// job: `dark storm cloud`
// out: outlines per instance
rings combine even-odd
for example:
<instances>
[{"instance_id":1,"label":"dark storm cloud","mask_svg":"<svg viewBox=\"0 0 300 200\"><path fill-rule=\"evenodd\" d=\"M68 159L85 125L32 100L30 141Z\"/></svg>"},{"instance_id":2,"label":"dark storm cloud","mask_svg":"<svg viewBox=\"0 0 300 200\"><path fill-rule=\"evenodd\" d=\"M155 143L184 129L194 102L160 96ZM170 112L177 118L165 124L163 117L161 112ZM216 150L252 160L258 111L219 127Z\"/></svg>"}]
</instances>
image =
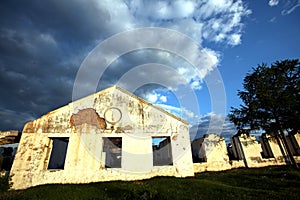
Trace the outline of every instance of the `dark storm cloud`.
<instances>
[{"instance_id":1,"label":"dark storm cloud","mask_svg":"<svg viewBox=\"0 0 300 200\"><path fill-rule=\"evenodd\" d=\"M97 40L109 33L105 30L104 21L109 19L108 13L104 10L98 9L93 3L87 4L81 1L10 1L1 1L0 12L0 88L1 93L0 100L0 129L21 129L25 122L33 119L53 109L63 105L71 101L71 95L73 83L76 73L81 61Z\"/></svg>"},{"instance_id":2,"label":"dark storm cloud","mask_svg":"<svg viewBox=\"0 0 300 200\"><path fill-rule=\"evenodd\" d=\"M116 33L138 27L154 26L171 28L186 34L197 40L201 47L202 39L219 42L209 35L217 35L210 27L213 18L218 21L219 16L226 16L233 19L238 19L223 27L231 27L230 33L225 33L225 39L219 41L230 41L240 35L240 30L235 28L242 25L238 16L243 16L239 10L244 10L242 5L231 2L225 5L226 9L215 9L212 1L186 4L186 1L165 1L164 4L167 15L156 14L156 10L161 6L159 1L150 1L128 0L121 1L97 0L84 1L80 0L49 0L45 1L35 0L22 1L14 0L2 0L0 6L0 129L21 129L25 122L36 118L54 109L69 103L72 99L72 91L76 74L83 60L92 49L103 40ZM164 53L156 52L147 56L142 51L117 60L102 78L99 89L115 84L122 75L132 67L142 64L152 62L171 65L179 71L178 78L161 73L157 74L168 83L177 86L181 75L188 79L190 84L197 74L188 68L183 68L184 64L177 59ZM199 56L203 62L203 71L201 78L205 77L207 73L215 68L219 62L218 53L208 48L195 50L195 55ZM141 97L153 90L162 87L158 85L149 85L136 91ZM237 8L230 11L235 16L225 14L229 11L226 7ZM208 17L212 20L204 20ZM241 42L237 39L236 43ZM154 15L155 19L151 21ZM206 27L205 31L202 27Z\"/></svg>"}]
</instances>

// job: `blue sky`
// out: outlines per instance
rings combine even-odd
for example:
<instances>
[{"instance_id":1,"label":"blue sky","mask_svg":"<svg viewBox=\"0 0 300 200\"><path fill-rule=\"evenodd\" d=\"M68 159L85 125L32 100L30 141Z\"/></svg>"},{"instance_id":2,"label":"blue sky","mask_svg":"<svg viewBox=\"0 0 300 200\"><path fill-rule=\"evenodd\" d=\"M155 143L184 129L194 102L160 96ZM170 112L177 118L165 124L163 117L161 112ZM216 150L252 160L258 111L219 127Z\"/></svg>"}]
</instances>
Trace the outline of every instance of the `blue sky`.
<instances>
[{"instance_id":1,"label":"blue sky","mask_svg":"<svg viewBox=\"0 0 300 200\"><path fill-rule=\"evenodd\" d=\"M201 73L179 56L165 51L146 49L127 53L116 60L108 67L98 83L97 91L117 83L126 89L134 87L134 79L124 79L126 73L135 72L134 76L146 79L150 82L132 92L143 98L180 116L189 121L191 125L192 137L210 132L215 132L227 138L235 133L234 127L226 118L231 106L237 107L241 103L237 95L237 90L241 89L244 76L259 64L264 63L270 64L278 60L299 58L300 51L300 0L261 0L257 1L227 0L209 0L199 1L195 0L157 1L127 0L95 0L89 1L71 0L61 1L51 0L43 2L32 0L27 1L3 0L0 7L0 130L21 129L26 122L35 119L48 112L72 101L74 83L84 60L95 47L115 34L133 30L137 28L154 27L168 28L184 34L192 38L199 48L194 50L200 59ZM216 80L216 84L223 80L222 84L225 89L225 98L221 97L222 91L215 91L214 95L207 90L212 88L206 81L214 82L217 71L222 79ZM148 65L142 69L137 67L150 63L160 63L161 70L157 73L155 66ZM164 80L165 85L158 84L157 80ZM191 100L195 94L197 104ZM162 38L157 38L157 43L161 42ZM171 71L176 73L170 76Z\"/></svg>"}]
</instances>

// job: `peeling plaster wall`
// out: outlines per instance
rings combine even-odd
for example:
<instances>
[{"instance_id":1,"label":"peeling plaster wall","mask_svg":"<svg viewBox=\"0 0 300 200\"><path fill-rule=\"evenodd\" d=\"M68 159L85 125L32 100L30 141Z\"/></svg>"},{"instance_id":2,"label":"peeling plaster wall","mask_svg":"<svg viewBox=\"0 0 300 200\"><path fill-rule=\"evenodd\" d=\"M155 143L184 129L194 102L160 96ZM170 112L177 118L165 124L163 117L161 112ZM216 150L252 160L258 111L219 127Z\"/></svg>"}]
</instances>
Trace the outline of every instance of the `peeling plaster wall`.
<instances>
[{"instance_id":1,"label":"peeling plaster wall","mask_svg":"<svg viewBox=\"0 0 300 200\"><path fill-rule=\"evenodd\" d=\"M10 175L13 189L22 189L41 184L56 183L84 183L117 180L133 180L149 178L157 175L183 177L194 175L188 127L188 123L182 120L118 87L112 87L82 99L78 100L51 112L34 121L27 123L24 128L17 153L12 168ZM159 166L153 167L152 138L160 136L170 136L173 161L173 165ZM121 168L105 168L105 152L103 152L103 137L122 137L122 153ZM52 146L52 137L68 137L69 141L67 151L64 168L63 170L49 170L47 169Z\"/></svg>"},{"instance_id":2,"label":"peeling plaster wall","mask_svg":"<svg viewBox=\"0 0 300 200\"><path fill-rule=\"evenodd\" d=\"M7 144L11 144L15 143L16 137L18 137L18 131L16 130L10 130L8 131L0 131L0 146L3 145Z\"/></svg>"},{"instance_id":3,"label":"peeling plaster wall","mask_svg":"<svg viewBox=\"0 0 300 200\"><path fill-rule=\"evenodd\" d=\"M299 132L295 134L294 137L298 145L299 148L300 146L300 132ZM295 161L298 163L300 163L300 156L294 156Z\"/></svg>"},{"instance_id":4,"label":"peeling plaster wall","mask_svg":"<svg viewBox=\"0 0 300 200\"><path fill-rule=\"evenodd\" d=\"M285 165L286 163L278 145L277 141L272 138L273 139L268 140L272 151L274 155L274 158L262 158L261 151L262 153L262 148L260 144L257 142L255 137L253 136L247 136L246 134L242 134L239 136L234 136L239 139L241 146L243 154L243 158L245 163L245 166L250 167L262 167L274 165ZM268 138L271 136L267 136Z\"/></svg>"},{"instance_id":5,"label":"peeling plaster wall","mask_svg":"<svg viewBox=\"0 0 300 200\"><path fill-rule=\"evenodd\" d=\"M241 161L230 161L228 155L226 145L224 138L221 137L215 134L208 134L204 136L204 137L197 140L192 143L193 153L194 156L198 154L199 158L200 157L204 156L206 158L206 162L194 163L194 171L196 172L211 171L219 171L231 169L233 168L244 167L244 163Z\"/></svg>"},{"instance_id":6,"label":"peeling plaster wall","mask_svg":"<svg viewBox=\"0 0 300 200\"><path fill-rule=\"evenodd\" d=\"M295 137L295 138L298 144L300 144L300 132L299 132L293 136Z\"/></svg>"},{"instance_id":7,"label":"peeling plaster wall","mask_svg":"<svg viewBox=\"0 0 300 200\"><path fill-rule=\"evenodd\" d=\"M228 154L226 146L224 139L214 134L208 134L203 137L196 140L192 142L193 156L198 156L199 159L205 157L205 161L202 161L198 163L194 163L194 170L195 172L228 170L229 169L244 167L262 167L276 165L286 165L285 159L279 146L279 143L277 140L269 135L266 135L267 139L273 154L275 158L262 158L261 154L262 150L261 144L259 144L254 136L247 136L246 134L242 134L238 136L234 136L231 140L233 147L233 152L237 158L240 158L240 160L229 160ZM300 133L294 134L294 136L298 144L300 144ZM295 160L300 163L300 156L294 156ZM280 145L283 145L281 141Z\"/></svg>"}]
</instances>

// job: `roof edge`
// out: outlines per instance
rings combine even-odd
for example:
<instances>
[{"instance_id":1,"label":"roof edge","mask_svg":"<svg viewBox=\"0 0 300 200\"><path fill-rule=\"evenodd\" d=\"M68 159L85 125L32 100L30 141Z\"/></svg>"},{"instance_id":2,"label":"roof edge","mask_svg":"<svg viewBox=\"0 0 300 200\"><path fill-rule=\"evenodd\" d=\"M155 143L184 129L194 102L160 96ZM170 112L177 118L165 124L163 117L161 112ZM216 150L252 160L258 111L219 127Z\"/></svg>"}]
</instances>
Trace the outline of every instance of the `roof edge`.
<instances>
[{"instance_id":1,"label":"roof edge","mask_svg":"<svg viewBox=\"0 0 300 200\"><path fill-rule=\"evenodd\" d=\"M189 125L189 124L190 123L185 120L169 112L162 108L151 103L140 97L139 97L132 93L116 85L113 86L106 89L108 89L113 88L118 90L128 95L141 101L146 104L155 108L172 117L178 120L179 121L183 122L184 124Z\"/></svg>"},{"instance_id":2,"label":"roof edge","mask_svg":"<svg viewBox=\"0 0 300 200\"><path fill-rule=\"evenodd\" d=\"M148 105L153 107L170 116L182 122L187 125L189 125L189 122L169 112L162 108L151 103L140 97L139 97L132 93L124 89L119 86L115 85L111 86L102 90L86 96L76 100L68 103L56 109L50 111L37 118L31 121L34 121L47 115L50 114L54 113L66 106L68 106L76 102L81 101L88 97L93 95L98 94L109 92L114 90L118 90ZM31 122L29 121L24 124Z\"/></svg>"}]
</instances>

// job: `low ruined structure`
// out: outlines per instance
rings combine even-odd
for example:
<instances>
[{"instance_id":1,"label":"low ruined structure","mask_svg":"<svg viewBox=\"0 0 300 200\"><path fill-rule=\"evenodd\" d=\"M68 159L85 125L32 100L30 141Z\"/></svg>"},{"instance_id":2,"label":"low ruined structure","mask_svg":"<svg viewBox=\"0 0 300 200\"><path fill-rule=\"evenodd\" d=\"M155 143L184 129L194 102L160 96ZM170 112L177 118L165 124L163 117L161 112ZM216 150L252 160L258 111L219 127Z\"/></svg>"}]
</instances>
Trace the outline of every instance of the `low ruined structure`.
<instances>
[{"instance_id":1,"label":"low ruined structure","mask_svg":"<svg viewBox=\"0 0 300 200\"><path fill-rule=\"evenodd\" d=\"M53 183L84 183L117 180L135 180L149 178L155 176L173 176L180 177L193 176L194 172L191 151L190 140L187 122L169 113L118 87L114 86L71 103L47 114L25 125L14 162L10 173L12 189L22 189L37 185Z\"/></svg>"},{"instance_id":2,"label":"low ruined structure","mask_svg":"<svg viewBox=\"0 0 300 200\"><path fill-rule=\"evenodd\" d=\"M217 135L213 134L208 134L201 138L196 140L192 142L192 148L194 163L199 163L198 165L194 164L195 170L198 171L219 171L220 167L221 169L226 168L223 164L227 165L229 163L229 159L227 155L225 140ZM227 169L230 169L229 165Z\"/></svg>"},{"instance_id":3,"label":"low ruined structure","mask_svg":"<svg viewBox=\"0 0 300 200\"><path fill-rule=\"evenodd\" d=\"M291 152L296 160L299 158L300 158L300 133L292 134L291 133L287 135L287 143L291 151ZM298 160L299 161L300 163L300 160Z\"/></svg>"},{"instance_id":4,"label":"low ruined structure","mask_svg":"<svg viewBox=\"0 0 300 200\"><path fill-rule=\"evenodd\" d=\"M18 137L18 131L16 130L10 130L6 131L0 131L0 146L3 145L17 143Z\"/></svg>"},{"instance_id":5,"label":"low ruined structure","mask_svg":"<svg viewBox=\"0 0 300 200\"><path fill-rule=\"evenodd\" d=\"M9 171L10 171L14 158L17 149L19 138L19 134L17 130L9 130L7 131L0 131L0 176L8 176Z\"/></svg>"},{"instance_id":6,"label":"low ruined structure","mask_svg":"<svg viewBox=\"0 0 300 200\"><path fill-rule=\"evenodd\" d=\"M206 135L205 135L201 138L197 139L192 142L192 148L194 163L194 168L195 172L212 171L219 171L224 170L241 167L244 167L244 163L241 161L235 160L237 161L231 161L229 158L224 138L221 137L215 134L208 134Z\"/></svg>"},{"instance_id":7,"label":"low ruined structure","mask_svg":"<svg viewBox=\"0 0 300 200\"><path fill-rule=\"evenodd\" d=\"M249 136L246 134L241 134L233 137L231 141L233 145L233 151L237 158L244 161L245 167L262 167L274 165L286 165L285 154L280 148L282 145L282 141L277 140L269 135L263 134L260 140L260 145L254 136Z\"/></svg>"},{"instance_id":8,"label":"low ruined structure","mask_svg":"<svg viewBox=\"0 0 300 200\"><path fill-rule=\"evenodd\" d=\"M194 172L213 171L219 171L242 167L260 167L291 164L289 160L288 161L287 153L283 145L283 141L277 137L266 134L262 134L258 142L255 137L240 132L231 138L231 143L226 147L224 139L214 134L209 134L197 139L192 142L192 148L194 164ZM291 151L296 162L300 163L299 147L300 141L300 133L291 135L291 134L286 137L287 142L289 146L288 147Z\"/></svg>"}]
</instances>

